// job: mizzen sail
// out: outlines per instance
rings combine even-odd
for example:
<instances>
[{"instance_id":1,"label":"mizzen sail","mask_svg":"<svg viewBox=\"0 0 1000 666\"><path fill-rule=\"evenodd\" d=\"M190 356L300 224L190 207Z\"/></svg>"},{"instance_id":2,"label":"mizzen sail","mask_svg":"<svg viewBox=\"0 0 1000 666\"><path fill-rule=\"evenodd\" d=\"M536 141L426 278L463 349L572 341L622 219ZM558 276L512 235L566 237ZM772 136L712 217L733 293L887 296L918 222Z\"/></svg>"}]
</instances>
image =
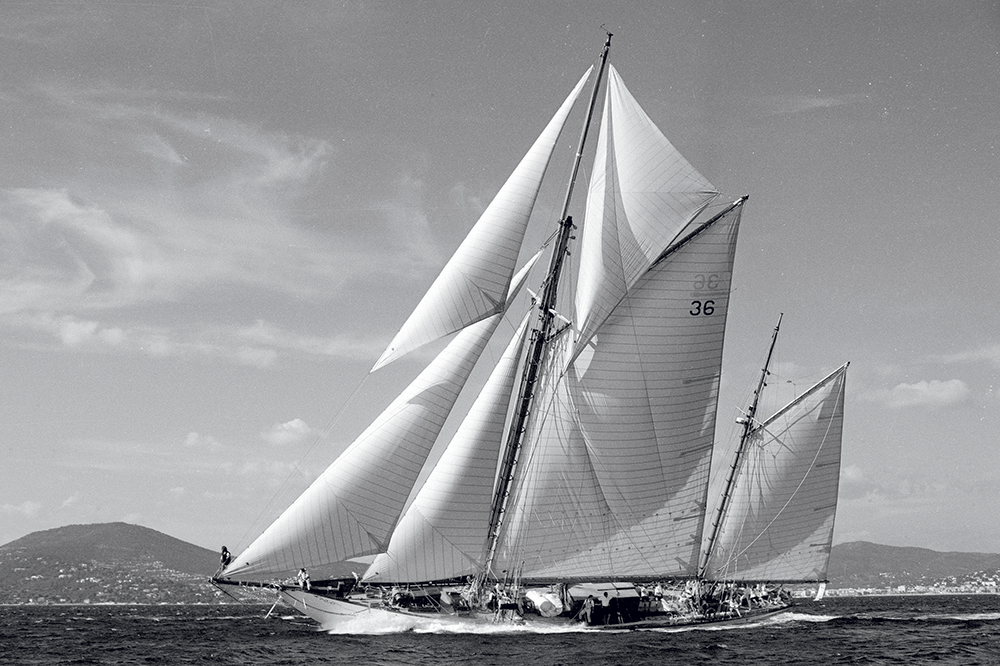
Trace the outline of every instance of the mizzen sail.
<instances>
[{"instance_id":1,"label":"mizzen sail","mask_svg":"<svg viewBox=\"0 0 1000 666\"><path fill-rule=\"evenodd\" d=\"M715 542L708 556L705 577L712 580L773 581L826 581L838 494L847 364L846 363L775 415L752 430L737 471L732 493Z\"/></svg>"}]
</instances>

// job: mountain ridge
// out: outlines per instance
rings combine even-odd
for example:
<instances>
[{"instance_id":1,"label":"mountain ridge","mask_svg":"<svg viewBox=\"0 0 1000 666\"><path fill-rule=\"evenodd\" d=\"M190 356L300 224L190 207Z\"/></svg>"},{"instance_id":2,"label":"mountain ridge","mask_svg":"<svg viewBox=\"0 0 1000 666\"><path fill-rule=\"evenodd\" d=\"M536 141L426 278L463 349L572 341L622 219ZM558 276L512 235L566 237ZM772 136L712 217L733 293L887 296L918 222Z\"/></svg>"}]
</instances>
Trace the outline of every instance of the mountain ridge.
<instances>
[{"instance_id":1,"label":"mountain ridge","mask_svg":"<svg viewBox=\"0 0 1000 666\"><path fill-rule=\"evenodd\" d=\"M956 584L992 580L995 584L1000 578L1000 554L951 551L942 552L920 547L902 546L890 546L862 541L841 543L833 547L828 574L831 588L880 588L904 586L948 586L948 583Z\"/></svg>"},{"instance_id":2,"label":"mountain ridge","mask_svg":"<svg viewBox=\"0 0 1000 666\"><path fill-rule=\"evenodd\" d=\"M67 526L35 532L0 546L0 603L223 603L229 598L212 585L209 579L218 566L218 554L214 552L146 527L119 522Z\"/></svg>"}]
</instances>

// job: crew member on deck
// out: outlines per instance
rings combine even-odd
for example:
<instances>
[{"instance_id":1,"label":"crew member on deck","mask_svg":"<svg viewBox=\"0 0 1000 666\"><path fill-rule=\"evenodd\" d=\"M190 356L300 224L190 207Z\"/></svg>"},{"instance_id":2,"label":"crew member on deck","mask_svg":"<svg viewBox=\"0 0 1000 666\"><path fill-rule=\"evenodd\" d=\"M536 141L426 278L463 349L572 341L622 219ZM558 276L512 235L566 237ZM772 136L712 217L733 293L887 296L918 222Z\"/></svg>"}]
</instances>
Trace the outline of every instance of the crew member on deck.
<instances>
[{"instance_id":1,"label":"crew member on deck","mask_svg":"<svg viewBox=\"0 0 1000 666\"><path fill-rule=\"evenodd\" d=\"M592 625L593 620L594 599L593 595L589 595L586 600L584 600L581 612L584 622L588 626Z\"/></svg>"},{"instance_id":2,"label":"crew member on deck","mask_svg":"<svg viewBox=\"0 0 1000 666\"><path fill-rule=\"evenodd\" d=\"M221 565L221 569L224 570L230 564L232 557L226 546L222 546L220 560Z\"/></svg>"},{"instance_id":3,"label":"crew member on deck","mask_svg":"<svg viewBox=\"0 0 1000 666\"><path fill-rule=\"evenodd\" d=\"M296 579L301 589L306 590L310 590L311 586L309 574L305 568L301 568L298 573Z\"/></svg>"}]
</instances>

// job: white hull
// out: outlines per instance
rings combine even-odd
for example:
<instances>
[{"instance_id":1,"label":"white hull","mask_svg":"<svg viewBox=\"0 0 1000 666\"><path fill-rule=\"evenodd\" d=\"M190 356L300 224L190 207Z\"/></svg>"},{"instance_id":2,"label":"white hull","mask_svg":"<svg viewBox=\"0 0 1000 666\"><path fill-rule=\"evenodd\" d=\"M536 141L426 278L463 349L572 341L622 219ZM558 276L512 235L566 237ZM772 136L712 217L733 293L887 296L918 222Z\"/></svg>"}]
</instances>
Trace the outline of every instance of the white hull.
<instances>
[{"instance_id":1,"label":"white hull","mask_svg":"<svg viewBox=\"0 0 1000 666\"><path fill-rule=\"evenodd\" d=\"M356 634L395 633L413 630L475 631L477 627L504 625L495 621L493 612L474 613L415 612L352 600L328 598L293 588L285 588L279 593L286 604L317 622L321 631ZM789 605L748 612L744 616L671 618L664 616L649 616L641 620L622 623L598 624L589 627L564 617L544 618L531 613L522 618L511 614L509 626L526 625L546 625L552 627L576 627L580 629L600 630L682 629L705 625L717 626L745 624L759 621L786 611Z\"/></svg>"},{"instance_id":2,"label":"white hull","mask_svg":"<svg viewBox=\"0 0 1000 666\"><path fill-rule=\"evenodd\" d=\"M281 598L287 605L314 620L322 631L353 633L396 633L417 628L433 629L440 626L462 623L483 623L482 616L469 614L419 613L346 599L336 599L317 595L294 588L281 589Z\"/></svg>"}]
</instances>

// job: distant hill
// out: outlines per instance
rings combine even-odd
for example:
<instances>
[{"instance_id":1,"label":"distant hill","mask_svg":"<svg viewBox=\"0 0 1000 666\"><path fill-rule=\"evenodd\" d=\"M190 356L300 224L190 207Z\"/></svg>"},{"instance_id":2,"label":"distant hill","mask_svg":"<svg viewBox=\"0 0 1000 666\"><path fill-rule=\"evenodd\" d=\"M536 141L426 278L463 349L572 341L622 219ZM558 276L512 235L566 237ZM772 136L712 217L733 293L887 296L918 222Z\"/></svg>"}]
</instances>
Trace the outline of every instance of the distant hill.
<instances>
[{"instance_id":1,"label":"distant hill","mask_svg":"<svg viewBox=\"0 0 1000 666\"><path fill-rule=\"evenodd\" d=\"M175 538L149 528L120 522L99 524L73 525L33 533L0 547L0 553L17 552L38 554L57 559L64 558L71 560L96 560L106 562L135 562L151 556L168 568L191 574L211 575L218 566L218 554L212 551Z\"/></svg>"},{"instance_id":2,"label":"distant hill","mask_svg":"<svg viewBox=\"0 0 1000 666\"><path fill-rule=\"evenodd\" d=\"M939 552L923 548L888 546L860 541L836 545L832 548L829 572L830 588L880 588L905 586L943 586L990 579L997 580L1000 575L1000 554L952 552Z\"/></svg>"},{"instance_id":3,"label":"distant hill","mask_svg":"<svg viewBox=\"0 0 1000 666\"><path fill-rule=\"evenodd\" d=\"M218 554L148 528L124 523L103 524L74 525L33 533L0 547L0 603L85 603L114 602L118 603L205 602L226 601L226 597L208 582L218 565Z\"/></svg>"}]
</instances>

